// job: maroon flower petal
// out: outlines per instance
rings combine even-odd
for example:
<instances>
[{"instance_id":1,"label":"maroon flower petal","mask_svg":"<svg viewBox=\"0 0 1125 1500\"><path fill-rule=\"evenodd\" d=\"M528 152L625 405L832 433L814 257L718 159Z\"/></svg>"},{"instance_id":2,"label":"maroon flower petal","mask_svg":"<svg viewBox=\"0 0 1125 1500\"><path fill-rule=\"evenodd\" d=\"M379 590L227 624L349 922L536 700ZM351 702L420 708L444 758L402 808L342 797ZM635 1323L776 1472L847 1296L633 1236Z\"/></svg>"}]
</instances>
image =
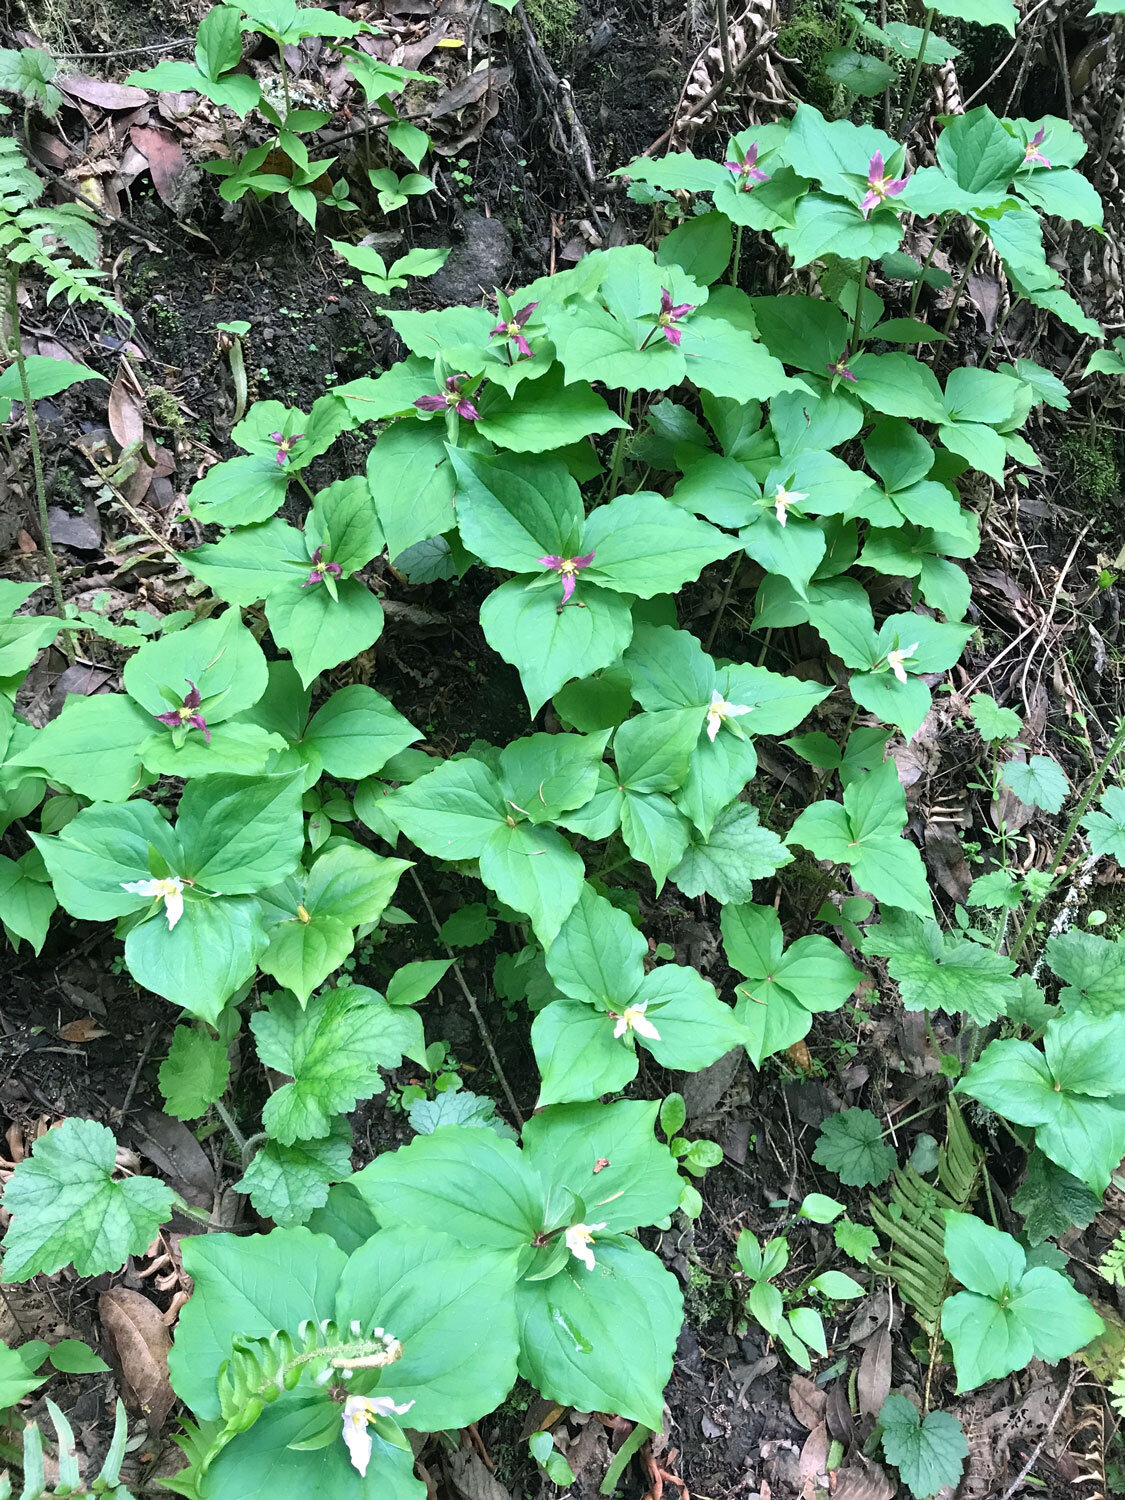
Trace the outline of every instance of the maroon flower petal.
<instances>
[{"instance_id":1,"label":"maroon flower petal","mask_svg":"<svg viewBox=\"0 0 1125 1500\"><path fill-rule=\"evenodd\" d=\"M576 584L575 576L571 573L566 573L562 575L562 604L565 606L571 598L574 592Z\"/></svg>"},{"instance_id":2,"label":"maroon flower petal","mask_svg":"<svg viewBox=\"0 0 1125 1500\"><path fill-rule=\"evenodd\" d=\"M513 336L513 341L520 354L525 357L530 357L532 352L528 340L521 334L517 334Z\"/></svg>"},{"instance_id":3,"label":"maroon flower petal","mask_svg":"<svg viewBox=\"0 0 1125 1500\"><path fill-rule=\"evenodd\" d=\"M677 347L681 345L682 335L681 330L671 326L664 326L661 330L670 343Z\"/></svg>"},{"instance_id":4,"label":"maroon flower petal","mask_svg":"<svg viewBox=\"0 0 1125 1500\"><path fill-rule=\"evenodd\" d=\"M474 421L478 420L480 415L478 411L471 401L463 398L456 403L455 410L459 416L468 421Z\"/></svg>"},{"instance_id":5,"label":"maroon flower petal","mask_svg":"<svg viewBox=\"0 0 1125 1500\"><path fill-rule=\"evenodd\" d=\"M573 564L576 570L589 567L593 562L596 549L587 554L573 559Z\"/></svg>"},{"instance_id":6,"label":"maroon flower petal","mask_svg":"<svg viewBox=\"0 0 1125 1500\"><path fill-rule=\"evenodd\" d=\"M540 557L536 560L544 567L557 571L561 568L564 559L558 555L549 554Z\"/></svg>"},{"instance_id":7,"label":"maroon flower petal","mask_svg":"<svg viewBox=\"0 0 1125 1500\"><path fill-rule=\"evenodd\" d=\"M155 720L169 727L177 727L182 721L179 712L175 710L171 710L166 712L154 715Z\"/></svg>"},{"instance_id":8,"label":"maroon flower petal","mask_svg":"<svg viewBox=\"0 0 1125 1500\"><path fill-rule=\"evenodd\" d=\"M521 328L525 326L532 314L539 305L538 301L534 301L521 308L515 315L514 320L517 326Z\"/></svg>"},{"instance_id":9,"label":"maroon flower petal","mask_svg":"<svg viewBox=\"0 0 1125 1500\"><path fill-rule=\"evenodd\" d=\"M446 409L447 403L444 396L434 395L424 395L415 399L413 403L416 408L425 411L438 411Z\"/></svg>"},{"instance_id":10,"label":"maroon flower petal","mask_svg":"<svg viewBox=\"0 0 1125 1500\"><path fill-rule=\"evenodd\" d=\"M210 743L210 733L204 717L199 714L192 714L186 721L187 725L202 731L206 745Z\"/></svg>"},{"instance_id":11,"label":"maroon flower petal","mask_svg":"<svg viewBox=\"0 0 1125 1500\"><path fill-rule=\"evenodd\" d=\"M195 683L190 679L185 679L188 683L190 691L184 700L184 707L192 709L198 708L201 702L201 695Z\"/></svg>"}]
</instances>

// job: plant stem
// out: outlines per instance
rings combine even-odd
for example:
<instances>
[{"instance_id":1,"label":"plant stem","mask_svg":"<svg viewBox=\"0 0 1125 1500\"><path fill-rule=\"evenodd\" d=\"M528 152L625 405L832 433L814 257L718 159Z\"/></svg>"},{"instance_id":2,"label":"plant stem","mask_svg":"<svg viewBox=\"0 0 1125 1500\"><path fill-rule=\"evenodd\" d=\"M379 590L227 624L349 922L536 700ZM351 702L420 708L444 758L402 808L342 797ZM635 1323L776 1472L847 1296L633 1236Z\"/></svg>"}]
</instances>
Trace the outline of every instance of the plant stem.
<instances>
[{"instance_id":1,"label":"plant stem","mask_svg":"<svg viewBox=\"0 0 1125 1500\"><path fill-rule=\"evenodd\" d=\"M926 10L922 37L912 72L900 119L898 135L903 135L906 129L915 97L926 50L932 29L935 12L928 6Z\"/></svg>"},{"instance_id":2,"label":"plant stem","mask_svg":"<svg viewBox=\"0 0 1125 1500\"><path fill-rule=\"evenodd\" d=\"M247 1140L233 1116L220 1099L215 1099L213 1103L213 1107L225 1126L240 1154L244 1154L247 1144Z\"/></svg>"},{"instance_id":3,"label":"plant stem","mask_svg":"<svg viewBox=\"0 0 1125 1500\"><path fill-rule=\"evenodd\" d=\"M738 285L740 268L744 226L738 225L736 231L733 254L729 277L729 282L733 287Z\"/></svg>"},{"instance_id":4,"label":"plant stem","mask_svg":"<svg viewBox=\"0 0 1125 1500\"><path fill-rule=\"evenodd\" d=\"M623 414L623 419L626 425L618 433L611 459L611 466L604 493L612 500L615 493L623 464L624 444L630 433L629 426L633 396L633 392L627 392Z\"/></svg>"},{"instance_id":5,"label":"plant stem","mask_svg":"<svg viewBox=\"0 0 1125 1500\"><path fill-rule=\"evenodd\" d=\"M36 503L47 570L57 615L65 619L65 604L49 525L46 488L36 412L27 372L26 358L23 352L18 302L18 269L14 264L9 270L9 314L14 361L16 366L29 436ZM68 658L73 664L74 656L73 635L65 630L63 637Z\"/></svg>"},{"instance_id":6,"label":"plant stem","mask_svg":"<svg viewBox=\"0 0 1125 1500\"><path fill-rule=\"evenodd\" d=\"M952 302L941 330L943 334L948 334L953 322L956 311L970 276L984 243L985 231L978 227L977 236L960 280L955 289Z\"/></svg>"},{"instance_id":7,"label":"plant stem","mask_svg":"<svg viewBox=\"0 0 1125 1500\"><path fill-rule=\"evenodd\" d=\"M861 349L864 339L862 328L862 312L868 272L870 262L869 257L864 256L861 261L857 286L856 305L852 333L852 354L858 353Z\"/></svg>"},{"instance_id":8,"label":"plant stem","mask_svg":"<svg viewBox=\"0 0 1125 1500\"><path fill-rule=\"evenodd\" d=\"M1023 298L1018 294L1010 303L1007 310L999 320L980 358L980 364L982 368L986 365L994 347L1007 322Z\"/></svg>"},{"instance_id":9,"label":"plant stem","mask_svg":"<svg viewBox=\"0 0 1125 1500\"><path fill-rule=\"evenodd\" d=\"M286 123L291 110L291 106L288 73L284 53L284 43L278 40L278 48L281 78L285 105Z\"/></svg>"},{"instance_id":10,"label":"plant stem","mask_svg":"<svg viewBox=\"0 0 1125 1500\"><path fill-rule=\"evenodd\" d=\"M909 315L913 317L916 311L921 292L924 285L925 272L930 269L939 245L948 226L948 221L944 215L939 219L939 225L930 249L922 266L922 272L915 284L911 296L909 307Z\"/></svg>"},{"instance_id":11,"label":"plant stem","mask_svg":"<svg viewBox=\"0 0 1125 1500\"><path fill-rule=\"evenodd\" d=\"M1125 746L1125 716L1119 722L1113 737L1104 755L1071 817L1048 871L1049 876L1055 876L1069 848L1081 820L1098 791L1111 764ZM1032 931L1042 904L1057 886L1058 881L1052 878L1052 883L1043 897L1032 903L1008 955L1013 962L1017 961L1023 946Z\"/></svg>"},{"instance_id":12,"label":"plant stem","mask_svg":"<svg viewBox=\"0 0 1125 1500\"><path fill-rule=\"evenodd\" d=\"M705 651L710 652L725 610L728 605L742 558L742 553L736 553L721 599L704 646Z\"/></svg>"}]
</instances>

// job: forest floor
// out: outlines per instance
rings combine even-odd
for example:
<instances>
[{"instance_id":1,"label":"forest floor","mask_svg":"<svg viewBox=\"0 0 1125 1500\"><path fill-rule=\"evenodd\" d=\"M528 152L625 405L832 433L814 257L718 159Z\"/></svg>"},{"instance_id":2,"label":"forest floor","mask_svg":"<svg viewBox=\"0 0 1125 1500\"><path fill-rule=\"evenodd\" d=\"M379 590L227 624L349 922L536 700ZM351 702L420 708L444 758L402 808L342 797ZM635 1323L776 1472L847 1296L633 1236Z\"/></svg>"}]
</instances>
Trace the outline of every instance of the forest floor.
<instances>
[{"instance_id":1,"label":"forest floor","mask_svg":"<svg viewBox=\"0 0 1125 1500\"><path fill-rule=\"evenodd\" d=\"M37 143L48 167L85 187L120 224L101 231L115 294L137 319L129 333L35 301L23 315L29 350L66 353L106 374L116 395L77 394L40 404L66 598L120 622L129 608L161 613L183 606L188 578L169 555L195 524L181 521L183 493L214 458L229 456L236 393L217 325L244 319L248 394L306 408L327 386L379 371L400 355L395 334L320 235L279 210L225 205L196 163L212 148L198 117L154 110L73 100ZM631 1499L684 1487L700 1500L811 1496L830 1441L855 1437L849 1392L869 1415L890 1387L921 1389L926 1370L898 1302L882 1291L831 1329L837 1363L810 1381L741 1325L728 1274L741 1227L768 1238L809 1190L852 1196L810 1159L817 1126L832 1112L860 1103L886 1121L902 1161L938 1135L946 1087L924 1020L882 1000L877 975L855 1001L819 1024L809 1046L755 1070L734 1055L684 1083L690 1131L724 1147L695 1224L648 1237L684 1286L688 1313L667 1398L670 1418L656 1473L633 1468L619 1492ZM624 0L608 7L543 0L528 8L534 47L516 19L465 0L391 0L370 10L414 66L439 74L446 111L425 121L438 144L437 190L406 218L405 243L454 246L444 270L400 296L415 306L453 305L573 263L588 247L645 238L652 214L608 174L654 144L684 110L682 90L697 61L714 76L706 18L677 0ZM1066 421L1048 409L1033 437L1045 467L1026 489L994 496L972 572L977 632L954 675L1018 706L1034 735L1080 777L1094 759L1087 726L1110 724L1125 705L1119 588L1098 585L1122 553L1122 429L1079 388ZM59 915L41 956L8 955L0 981L0 1154L18 1161L37 1134L63 1115L101 1118L189 1201L219 1210L233 1179L222 1135L197 1136L160 1112L155 1076L175 1024L115 966L108 928L81 936ZM370 678L423 731L457 733L445 752L524 731L527 712L517 677L484 646L472 583L411 586L387 574L387 596L399 627L378 642ZM1034 1453L1033 1494L1095 1496L1082 1486L1094 1416L1103 1457L1109 1439L1098 1397L1037 1366L949 1404L965 1424L972 1456L960 1496L999 1498ZM996 812L981 793L964 724L940 708L897 758L936 892L964 900L974 842ZM56 54L107 54L77 65L119 83L131 65L187 53L200 8L132 0L29 0L0 41L20 46L33 34ZM6 1291L0 1336L97 1338L96 1297L116 1278L63 1275ZM440 1493L487 1500L552 1493L526 1456L537 1398L523 1385L478 1434L495 1472L476 1490L447 1465ZM807 51L768 73L752 66L692 142L703 153L719 150L728 132L823 84ZM26 581L44 575L24 450L17 441L0 460L0 570ZM112 643L90 637L76 666L47 651L24 688L20 711L41 725L66 695L113 687L121 660ZM648 913L649 931L720 985L727 977L714 910L671 893ZM355 976L379 988L398 963L433 951L428 917L405 887L400 902L418 921L358 955ZM398 1094L413 1078L406 1067L356 1117L357 1165L408 1135ZM613 1428L575 1416L564 1431L578 1497L595 1496L616 1442ZM494 1084L473 1020L451 992L428 1022L482 1093ZM55 1389L86 1453L104 1449L115 1382ZM521 1108L533 1107L537 1078L524 1027L506 1026L503 1003L493 997L485 1012ZM1125 1199L1111 1188L1104 1213L1067 1243L1078 1288L1125 1218ZM999 282L981 272L954 333L964 347L987 344L996 326ZM1023 113L1068 110L1051 54L1032 60L1022 83ZM112 455L132 421L143 421L157 460L148 472L111 485ZM857 1456L839 1479L837 1500L889 1500L895 1488L875 1462ZM742 661L753 598L735 589L713 649ZM133 1268L124 1281L170 1308L180 1286L173 1261ZM132 1460L137 1491L177 1466L176 1451L155 1431ZM1059 372L1078 357L1075 337L1050 348L1015 318L1004 336ZM365 446L357 434L338 442L314 483L362 470ZM1119 869L1083 898L1106 911L1110 936L1125 922ZM501 927L463 957L482 987L510 937ZM708 574L688 595L687 623L714 615L719 585ZM764 771L800 795L817 787L810 767L763 762ZM543 72L543 57L570 83L583 149ZM312 97L332 87L313 46L299 58ZM265 1081L254 1075L234 1083L249 1118L261 1107ZM967 98L999 58L968 58L960 89ZM1042 813L1024 831L1027 863L1053 829ZM464 903L464 882L434 894L440 920ZM647 1098L676 1085L651 1064L638 1082ZM810 1226L798 1252L811 1270L827 1232ZM1000 110L1015 79L1015 62L983 96ZM1074 264L1096 252L1078 233L1058 250ZM346 172L364 139L352 133L337 146ZM767 288L778 268L749 259L750 275ZM1080 26L1066 37L1071 57L1085 44ZM379 220L363 202L360 233Z\"/></svg>"}]
</instances>

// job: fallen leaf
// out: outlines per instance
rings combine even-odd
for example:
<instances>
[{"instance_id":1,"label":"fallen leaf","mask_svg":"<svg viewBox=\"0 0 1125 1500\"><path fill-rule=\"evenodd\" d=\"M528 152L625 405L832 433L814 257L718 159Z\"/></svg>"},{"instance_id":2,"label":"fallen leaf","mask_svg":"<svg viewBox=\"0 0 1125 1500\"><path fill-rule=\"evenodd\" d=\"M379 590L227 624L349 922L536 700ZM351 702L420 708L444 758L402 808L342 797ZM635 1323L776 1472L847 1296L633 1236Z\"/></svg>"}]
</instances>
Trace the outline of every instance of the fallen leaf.
<instances>
[{"instance_id":1,"label":"fallen leaf","mask_svg":"<svg viewBox=\"0 0 1125 1500\"><path fill-rule=\"evenodd\" d=\"M796 1375L791 1381L789 1388L789 1402L794 1416L807 1430L812 1431L824 1421L827 1402L827 1393L806 1376Z\"/></svg>"},{"instance_id":2,"label":"fallen leaf","mask_svg":"<svg viewBox=\"0 0 1125 1500\"><path fill-rule=\"evenodd\" d=\"M850 1462L847 1468L837 1472L837 1483L834 1493L834 1500L894 1500L896 1489L880 1466L865 1458L859 1456Z\"/></svg>"},{"instance_id":3,"label":"fallen leaf","mask_svg":"<svg viewBox=\"0 0 1125 1500\"><path fill-rule=\"evenodd\" d=\"M92 1017L83 1017L69 1023L60 1028L58 1034L60 1039L66 1042L80 1044L86 1043L106 1036L110 1034L107 1030L102 1027Z\"/></svg>"},{"instance_id":4,"label":"fallen leaf","mask_svg":"<svg viewBox=\"0 0 1125 1500\"><path fill-rule=\"evenodd\" d=\"M822 1420L811 1431L802 1448L799 1459L799 1466L801 1477L806 1480L815 1479L824 1474L826 1469L829 1445L829 1437L826 1424Z\"/></svg>"},{"instance_id":5,"label":"fallen leaf","mask_svg":"<svg viewBox=\"0 0 1125 1500\"><path fill-rule=\"evenodd\" d=\"M857 1391L861 1413L876 1417L891 1389L892 1340L889 1329L884 1324L868 1342L861 1359L857 1379Z\"/></svg>"},{"instance_id":6,"label":"fallen leaf","mask_svg":"<svg viewBox=\"0 0 1125 1500\"><path fill-rule=\"evenodd\" d=\"M448 1456L450 1475L455 1491L465 1500L511 1500L511 1493L487 1468L474 1450L463 1447Z\"/></svg>"},{"instance_id":7,"label":"fallen leaf","mask_svg":"<svg viewBox=\"0 0 1125 1500\"><path fill-rule=\"evenodd\" d=\"M20 552L26 556L37 551L39 547L32 536L25 530L21 529L18 535L17 544Z\"/></svg>"},{"instance_id":8,"label":"fallen leaf","mask_svg":"<svg viewBox=\"0 0 1125 1500\"><path fill-rule=\"evenodd\" d=\"M70 96L109 111L133 109L146 105L149 101L147 92L141 88L113 83L82 74L73 74L65 78L56 77L54 81L60 90Z\"/></svg>"},{"instance_id":9,"label":"fallen leaf","mask_svg":"<svg viewBox=\"0 0 1125 1500\"><path fill-rule=\"evenodd\" d=\"M140 1409L152 1430L161 1427L176 1399L170 1384L167 1363L171 1340L160 1311L154 1303L141 1294L118 1286L102 1294L98 1306L101 1322L120 1366L127 1397Z\"/></svg>"},{"instance_id":10,"label":"fallen leaf","mask_svg":"<svg viewBox=\"0 0 1125 1500\"><path fill-rule=\"evenodd\" d=\"M108 419L111 432L122 449L134 447L144 441L145 425L140 401L129 373L127 363L121 361L109 395L108 408Z\"/></svg>"},{"instance_id":11,"label":"fallen leaf","mask_svg":"<svg viewBox=\"0 0 1125 1500\"><path fill-rule=\"evenodd\" d=\"M130 132L130 139L147 161L156 192L163 202L174 207L179 197L181 183L186 166L186 161L180 144L170 132L160 128L144 126L134 126Z\"/></svg>"}]
</instances>

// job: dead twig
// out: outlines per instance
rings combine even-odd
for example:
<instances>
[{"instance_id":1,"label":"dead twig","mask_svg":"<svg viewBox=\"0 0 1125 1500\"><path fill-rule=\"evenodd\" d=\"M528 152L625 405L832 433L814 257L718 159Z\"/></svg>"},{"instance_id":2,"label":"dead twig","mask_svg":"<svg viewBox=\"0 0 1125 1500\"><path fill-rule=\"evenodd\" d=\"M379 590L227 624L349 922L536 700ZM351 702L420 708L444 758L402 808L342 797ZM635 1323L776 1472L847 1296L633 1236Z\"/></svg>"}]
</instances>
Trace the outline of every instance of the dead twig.
<instances>
[{"instance_id":1,"label":"dead twig","mask_svg":"<svg viewBox=\"0 0 1125 1500\"><path fill-rule=\"evenodd\" d=\"M1079 1380L1079 1372L1077 1368L1072 1368L1065 1390L1053 1414L1039 1439L1023 1465L1019 1473L1004 1493L1000 1500L1012 1500L1037 1462L1046 1444L1070 1402Z\"/></svg>"},{"instance_id":2,"label":"dead twig","mask_svg":"<svg viewBox=\"0 0 1125 1500\"><path fill-rule=\"evenodd\" d=\"M1088 522L1079 533L1059 574L1048 609L1036 638L1027 653L1020 684L1022 699L1026 713L1030 716L1031 709L1027 694L1027 682L1033 660L1040 647L1044 642L1051 626L1065 580L1082 541L1089 530L1091 523Z\"/></svg>"},{"instance_id":3,"label":"dead twig","mask_svg":"<svg viewBox=\"0 0 1125 1500\"><path fill-rule=\"evenodd\" d=\"M644 157L650 156L664 145L682 128L700 115L748 69L776 40L777 33L773 30L766 30L757 43L733 69L729 79L724 75L685 116L680 117L678 110L671 126L640 154Z\"/></svg>"}]
</instances>

